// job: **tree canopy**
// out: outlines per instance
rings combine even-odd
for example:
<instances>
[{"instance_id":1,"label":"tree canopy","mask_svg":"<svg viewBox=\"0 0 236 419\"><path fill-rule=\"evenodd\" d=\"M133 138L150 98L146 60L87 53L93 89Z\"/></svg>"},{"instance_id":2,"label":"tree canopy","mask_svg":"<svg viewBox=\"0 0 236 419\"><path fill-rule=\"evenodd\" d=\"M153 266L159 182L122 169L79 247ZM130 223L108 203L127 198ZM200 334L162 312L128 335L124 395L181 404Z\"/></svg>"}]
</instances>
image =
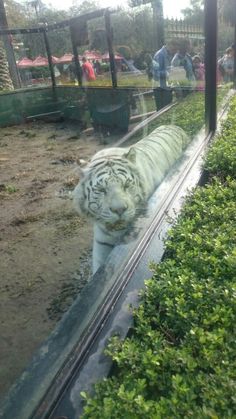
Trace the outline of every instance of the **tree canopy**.
<instances>
[{"instance_id":1,"label":"tree canopy","mask_svg":"<svg viewBox=\"0 0 236 419\"><path fill-rule=\"evenodd\" d=\"M116 49L126 51L126 55L136 59L139 55L141 56L146 52L153 53L153 3L157 4L161 4L162 0L130 0L129 4L135 7L123 10L120 6L116 13L112 14L113 39L113 43ZM53 23L99 9L99 3L95 0L85 0L81 2L78 0L74 0L71 8L67 10L57 10L45 5L42 0L35 0L22 4L15 0L5 0L5 7L7 15L9 27L34 27L44 23ZM219 48L223 50L233 42L232 37L232 31L228 26L234 22L236 10L235 5L235 0L218 0L219 8L219 15L221 19L219 26ZM15 44L24 45L15 50L18 59L25 54L30 58L34 58L40 54L46 55L42 35L38 34L32 35L14 35L13 40ZM106 37L104 33L104 19L99 18L88 23L89 31L90 45L79 49L79 53L83 53L84 50L90 48L98 49L103 53L107 48L107 44ZM53 55L58 56L72 52L72 48L69 29L65 28L48 32L49 39ZM190 0L190 6L182 10L184 21L189 24L204 25L204 0Z\"/></svg>"}]
</instances>

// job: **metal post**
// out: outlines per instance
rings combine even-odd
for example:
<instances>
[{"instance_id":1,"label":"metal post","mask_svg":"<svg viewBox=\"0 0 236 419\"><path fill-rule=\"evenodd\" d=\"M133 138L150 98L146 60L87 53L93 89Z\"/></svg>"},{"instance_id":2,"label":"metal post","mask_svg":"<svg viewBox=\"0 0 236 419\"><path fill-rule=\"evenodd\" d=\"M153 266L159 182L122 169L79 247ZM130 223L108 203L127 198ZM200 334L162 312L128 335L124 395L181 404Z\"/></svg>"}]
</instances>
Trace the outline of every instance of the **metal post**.
<instances>
[{"instance_id":1,"label":"metal post","mask_svg":"<svg viewBox=\"0 0 236 419\"><path fill-rule=\"evenodd\" d=\"M112 87L115 88L117 87L117 76L115 62L113 47L113 36L110 19L110 13L111 12L107 11L105 13L105 22L106 34L108 46L109 55L110 63L110 67L112 82Z\"/></svg>"},{"instance_id":2,"label":"metal post","mask_svg":"<svg viewBox=\"0 0 236 419\"><path fill-rule=\"evenodd\" d=\"M235 21L234 30L234 70L233 79L234 85L234 89L236 89L236 23Z\"/></svg>"},{"instance_id":3,"label":"metal post","mask_svg":"<svg viewBox=\"0 0 236 419\"><path fill-rule=\"evenodd\" d=\"M44 29L43 32L44 39L46 51L48 59L49 68L52 82L52 84L53 90L56 86L56 81L55 76L52 59L51 51L49 42L47 34L46 29Z\"/></svg>"},{"instance_id":4,"label":"metal post","mask_svg":"<svg viewBox=\"0 0 236 419\"><path fill-rule=\"evenodd\" d=\"M164 28L163 9L162 0L153 0L151 1L153 12L153 50L156 51L160 49L164 44Z\"/></svg>"},{"instance_id":5,"label":"metal post","mask_svg":"<svg viewBox=\"0 0 236 419\"><path fill-rule=\"evenodd\" d=\"M206 84L205 89L205 118L206 130L207 134L214 132L216 128L217 118L216 114L217 110L216 104L217 92L217 0L205 0L205 71L205 80Z\"/></svg>"},{"instance_id":6,"label":"metal post","mask_svg":"<svg viewBox=\"0 0 236 419\"><path fill-rule=\"evenodd\" d=\"M74 37L73 27L70 24L70 32L72 45L73 55L74 55L75 69L77 79L79 86L82 86L82 71L79 60L77 46Z\"/></svg>"}]
</instances>

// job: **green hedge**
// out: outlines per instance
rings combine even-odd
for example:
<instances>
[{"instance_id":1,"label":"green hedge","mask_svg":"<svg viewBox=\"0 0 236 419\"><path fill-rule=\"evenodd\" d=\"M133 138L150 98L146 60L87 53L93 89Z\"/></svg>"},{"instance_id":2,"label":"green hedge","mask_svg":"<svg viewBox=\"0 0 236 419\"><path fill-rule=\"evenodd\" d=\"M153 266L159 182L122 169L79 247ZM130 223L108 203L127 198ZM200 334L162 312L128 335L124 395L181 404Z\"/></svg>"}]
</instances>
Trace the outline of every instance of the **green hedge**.
<instances>
[{"instance_id":1,"label":"green hedge","mask_svg":"<svg viewBox=\"0 0 236 419\"><path fill-rule=\"evenodd\" d=\"M157 118L149 123L146 129L148 134L161 125L171 124L175 124L179 126L186 131L186 133L192 137L196 135L203 126L205 121L204 108L204 96L203 92L195 92L190 94L182 100L177 103L174 107ZM228 89L222 87L217 93L217 104L220 109L223 100L227 93ZM143 133L142 129L138 132L132 136L132 144L142 139Z\"/></svg>"},{"instance_id":2,"label":"green hedge","mask_svg":"<svg viewBox=\"0 0 236 419\"><path fill-rule=\"evenodd\" d=\"M205 164L206 169L212 175L220 177L222 181L228 176L235 177L236 171L236 99L233 99L230 112L227 118L222 127L220 134L214 142L214 146L210 150L207 156Z\"/></svg>"},{"instance_id":3,"label":"green hedge","mask_svg":"<svg viewBox=\"0 0 236 419\"><path fill-rule=\"evenodd\" d=\"M107 352L112 358L116 366L116 374L96 385L96 393L93 399L83 393L86 403L83 418L141 419L224 418L236 418L236 341L235 337L236 325L236 237L235 233L236 215L235 205L236 191L235 166L236 99L234 99L227 119L217 140L211 147L206 160L205 165L210 175L210 182L203 187L198 187L193 194L188 197L184 208L176 224L171 230L167 239L165 257L159 265L152 265L153 275L146 283L146 288L141 297L141 304L134 314L134 330L131 337L122 342L115 336L108 346Z\"/></svg>"}]
</instances>

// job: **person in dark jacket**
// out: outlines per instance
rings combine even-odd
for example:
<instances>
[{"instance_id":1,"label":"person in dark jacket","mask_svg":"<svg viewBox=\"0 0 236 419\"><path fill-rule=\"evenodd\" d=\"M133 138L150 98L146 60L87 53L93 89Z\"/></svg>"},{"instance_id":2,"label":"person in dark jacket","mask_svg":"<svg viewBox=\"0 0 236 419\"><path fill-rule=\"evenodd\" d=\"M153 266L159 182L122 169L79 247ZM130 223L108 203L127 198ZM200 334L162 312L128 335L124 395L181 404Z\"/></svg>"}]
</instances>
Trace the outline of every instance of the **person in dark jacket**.
<instances>
[{"instance_id":1,"label":"person in dark jacket","mask_svg":"<svg viewBox=\"0 0 236 419\"><path fill-rule=\"evenodd\" d=\"M179 46L179 43L177 39L172 39L165 45L163 45L161 49L156 52L153 58L153 79L160 82L160 87L166 87L166 81L168 77L168 71L171 64L171 61L174 55L177 51Z\"/></svg>"}]
</instances>

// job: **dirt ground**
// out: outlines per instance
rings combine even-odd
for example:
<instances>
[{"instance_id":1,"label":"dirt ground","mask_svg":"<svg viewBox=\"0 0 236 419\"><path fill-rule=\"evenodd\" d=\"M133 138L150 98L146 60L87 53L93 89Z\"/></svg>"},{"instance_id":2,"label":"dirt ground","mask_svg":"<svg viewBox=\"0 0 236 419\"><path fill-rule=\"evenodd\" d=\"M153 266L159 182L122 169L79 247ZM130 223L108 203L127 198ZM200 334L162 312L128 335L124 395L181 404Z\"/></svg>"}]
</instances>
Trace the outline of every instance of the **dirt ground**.
<instances>
[{"instance_id":1,"label":"dirt ground","mask_svg":"<svg viewBox=\"0 0 236 419\"><path fill-rule=\"evenodd\" d=\"M69 125L62 122L54 123L44 123L39 121L20 126L1 129L0 134L0 255L1 262L0 279L0 291L1 295L0 306L0 357L1 361L0 378L0 393L3 397L31 359L33 353L48 336L61 316L68 308L77 294L87 281L91 271L92 226L75 213L70 196L70 192L78 182L79 176L76 167L80 159L86 160L103 146L93 134L80 133L78 126Z\"/></svg>"}]
</instances>

